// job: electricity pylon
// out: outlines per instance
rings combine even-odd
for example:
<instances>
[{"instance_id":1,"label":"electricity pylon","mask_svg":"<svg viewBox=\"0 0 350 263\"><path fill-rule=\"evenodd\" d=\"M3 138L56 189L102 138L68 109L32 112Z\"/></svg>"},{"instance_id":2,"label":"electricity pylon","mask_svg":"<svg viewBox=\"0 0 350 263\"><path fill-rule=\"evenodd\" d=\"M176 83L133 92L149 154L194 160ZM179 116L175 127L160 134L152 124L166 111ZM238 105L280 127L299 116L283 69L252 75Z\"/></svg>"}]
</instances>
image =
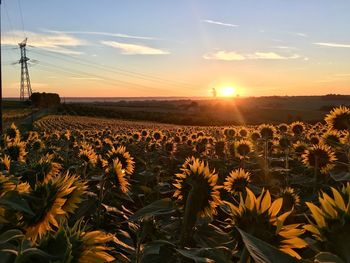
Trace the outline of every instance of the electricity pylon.
<instances>
[{"instance_id":1,"label":"electricity pylon","mask_svg":"<svg viewBox=\"0 0 350 263\"><path fill-rule=\"evenodd\" d=\"M21 57L19 61L21 65L21 73L20 92L20 101L24 101L26 97L30 99L32 92L27 62L29 61L29 59L26 55L26 50L27 38L25 38L22 42L18 44L20 48L21 53Z\"/></svg>"}]
</instances>

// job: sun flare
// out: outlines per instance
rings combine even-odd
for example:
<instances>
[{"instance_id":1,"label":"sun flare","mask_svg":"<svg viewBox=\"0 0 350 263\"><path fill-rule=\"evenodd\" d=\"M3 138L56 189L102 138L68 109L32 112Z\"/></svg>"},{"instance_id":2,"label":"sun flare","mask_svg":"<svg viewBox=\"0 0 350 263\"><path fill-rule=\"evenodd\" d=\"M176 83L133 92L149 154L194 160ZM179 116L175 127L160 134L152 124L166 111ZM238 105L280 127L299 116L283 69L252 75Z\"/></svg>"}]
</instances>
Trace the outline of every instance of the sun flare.
<instances>
[{"instance_id":1,"label":"sun flare","mask_svg":"<svg viewBox=\"0 0 350 263\"><path fill-rule=\"evenodd\" d=\"M222 87L220 90L220 96L223 97L231 97L235 95L236 93L236 89L234 87L230 86L224 86L226 87Z\"/></svg>"}]
</instances>

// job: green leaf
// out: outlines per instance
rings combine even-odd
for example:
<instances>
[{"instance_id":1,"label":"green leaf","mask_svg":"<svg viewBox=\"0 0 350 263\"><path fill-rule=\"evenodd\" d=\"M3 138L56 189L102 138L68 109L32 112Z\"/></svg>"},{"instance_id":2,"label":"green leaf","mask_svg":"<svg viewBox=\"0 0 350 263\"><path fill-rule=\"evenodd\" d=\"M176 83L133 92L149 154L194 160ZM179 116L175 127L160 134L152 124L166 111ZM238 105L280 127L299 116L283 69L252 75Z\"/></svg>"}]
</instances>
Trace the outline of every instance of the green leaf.
<instances>
[{"instance_id":1,"label":"green leaf","mask_svg":"<svg viewBox=\"0 0 350 263\"><path fill-rule=\"evenodd\" d=\"M319 252L315 257L315 258L314 262L323 263L345 263L344 261L337 256L329 252Z\"/></svg>"},{"instance_id":2,"label":"green leaf","mask_svg":"<svg viewBox=\"0 0 350 263\"><path fill-rule=\"evenodd\" d=\"M177 253L178 252L184 257L192 260L196 263L213 263L214 261L214 260L204 257L196 255L198 254L196 250L194 250L176 249Z\"/></svg>"},{"instance_id":3,"label":"green leaf","mask_svg":"<svg viewBox=\"0 0 350 263\"><path fill-rule=\"evenodd\" d=\"M330 176L336 181L338 182L345 181L350 181L350 173L345 171L340 171L342 172L336 172L338 173L332 172L330 172Z\"/></svg>"},{"instance_id":4,"label":"green leaf","mask_svg":"<svg viewBox=\"0 0 350 263\"><path fill-rule=\"evenodd\" d=\"M259 239L249 234L238 228L237 229L242 237L244 243L246 247L254 261L258 263L278 263L282 262L287 263L293 263L298 262L298 260L280 251L276 248L262 240Z\"/></svg>"},{"instance_id":5,"label":"green leaf","mask_svg":"<svg viewBox=\"0 0 350 263\"><path fill-rule=\"evenodd\" d=\"M231 250L228 249L224 247L218 247L214 248L201 248L195 249L197 248L185 249L176 249L176 251L185 257L199 263L204 262L209 262L222 263L231 262L232 260L232 255Z\"/></svg>"},{"instance_id":6,"label":"green leaf","mask_svg":"<svg viewBox=\"0 0 350 263\"><path fill-rule=\"evenodd\" d=\"M0 235L0 245L3 244L4 244L14 239L19 239L24 237L23 233L20 230L16 229L10 229Z\"/></svg>"},{"instance_id":7,"label":"green leaf","mask_svg":"<svg viewBox=\"0 0 350 263\"><path fill-rule=\"evenodd\" d=\"M164 199L158 200L154 202L149 205L142 208L136 212L130 218L130 220L134 220L134 221L147 216L153 216L170 214L174 212L175 210L174 204L170 198L166 198Z\"/></svg>"},{"instance_id":8,"label":"green leaf","mask_svg":"<svg viewBox=\"0 0 350 263\"><path fill-rule=\"evenodd\" d=\"M0 206L2 206L18 211L24 212L32 216L36 216L35 215L29 206L26 200L16 191L8 191L5 195L0 198Z\"/></svg>"}]
</instances>

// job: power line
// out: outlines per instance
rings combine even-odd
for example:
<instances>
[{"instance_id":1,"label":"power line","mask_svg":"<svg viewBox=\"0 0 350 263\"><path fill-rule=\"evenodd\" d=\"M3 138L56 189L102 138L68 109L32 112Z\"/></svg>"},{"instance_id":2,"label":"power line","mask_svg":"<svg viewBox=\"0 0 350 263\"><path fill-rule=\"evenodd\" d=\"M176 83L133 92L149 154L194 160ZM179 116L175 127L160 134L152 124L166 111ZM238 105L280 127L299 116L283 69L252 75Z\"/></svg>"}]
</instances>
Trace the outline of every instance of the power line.
<instances>
[{"instance_id":1,"label":"power line","mask_svg":"<svg viewBox=\"0 0 350 263\"><path fill-rule=\"evenodd\" d=\"M46 62L41 62L41 63L37 65L41 66L42 63L46 66L50 67L65 73L66 74L71 74L75 75L79 77L93 77L97 79L91 79L92 81L103 82L107 83L114 86L118 83L124 85L134 88L143 89L147 89L147 90L151 89L156 90L162 90L157 88L143 85L141 84L133 83L116 79L103 76L75 69L67 68Z\"/></svg>"},{"instance_id":2,"label":"power line","mask_svg":"<svg viewBox=\"0 0 350 263\"><path fill-rule=\"evenodd\" d=\"M132 71L105 65L98 64L92 61L82 58L77 58L65 55L60 53L56 53L45 50L45 54L38 51L38 47L30 46L37 49L30 51L41 55L48 56L64 60L70 62L72 62L68 60L74 60L75 63L86 66L103 69L110 72L125 76L156 82L160 81L171 85L183 88L193 88L192 84L161 78L156 76L152 76L147 74L139 73Z\"/></svg>"},{"instance_id":3,"label":"power line","mask_svg":"<svg viewBox=\"0 0 350 263\"><path fill-rule=\"evenodd\" d=\"M22 28L23 34L25 37L25 34L24 21L23 16L22 9L20 0L16 1L18 2L18 5L20 13Z\"/></svg>"}]
</instances>

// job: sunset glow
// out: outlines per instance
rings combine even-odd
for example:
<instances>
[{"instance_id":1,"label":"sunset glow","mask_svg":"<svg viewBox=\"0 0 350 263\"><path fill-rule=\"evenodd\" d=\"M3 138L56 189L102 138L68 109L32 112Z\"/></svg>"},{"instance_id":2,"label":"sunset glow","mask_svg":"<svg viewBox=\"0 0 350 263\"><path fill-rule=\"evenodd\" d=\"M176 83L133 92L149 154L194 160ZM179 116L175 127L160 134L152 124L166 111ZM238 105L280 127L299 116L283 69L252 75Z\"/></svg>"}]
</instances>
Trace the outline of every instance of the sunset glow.
<instances>
[{"instance_id":1,"label":"sunset glow","mask_svg":"<svg viewBox=\"0 0 350 263\"><path fill-rule=\"evenodd\" d=\"M236 89L234 87L230 86L225 86L220 89L220 97L232 97L236 95Z\"/></svg>"},{"instance_id":2,"label":"sunset glow","mask_svg":"<svg viewBox=\"0 0 350 263\"><path fill-rule=\"evenodd\" d=\"M149 1L107 1L103 4L98 1L45 1L45 5L38 1L22 1L22 8L25 12L22 23L17 1L6 0L3 6L5 14L2 27L4 97L19 97L20 65L12 65L21 58L18 44L27 36L28 42L29 69L33 91L58 92L62 97L91 96L136 97L171 96L206 97L212 95L206 91L217 87L217 96L230 97L237 93L241 96L304 95L323 95L331 91L337 94L348 94L350 89L350 27L346 26L350 21L350 1L313 1L233 1L189 0L169 1L155 0ZM245 90L219 89L221 83L239 83ZM91 23L85 13L93 17L97 22ZM62 19L62 9L66 15Z\"/></svg>"}]
</instances>

